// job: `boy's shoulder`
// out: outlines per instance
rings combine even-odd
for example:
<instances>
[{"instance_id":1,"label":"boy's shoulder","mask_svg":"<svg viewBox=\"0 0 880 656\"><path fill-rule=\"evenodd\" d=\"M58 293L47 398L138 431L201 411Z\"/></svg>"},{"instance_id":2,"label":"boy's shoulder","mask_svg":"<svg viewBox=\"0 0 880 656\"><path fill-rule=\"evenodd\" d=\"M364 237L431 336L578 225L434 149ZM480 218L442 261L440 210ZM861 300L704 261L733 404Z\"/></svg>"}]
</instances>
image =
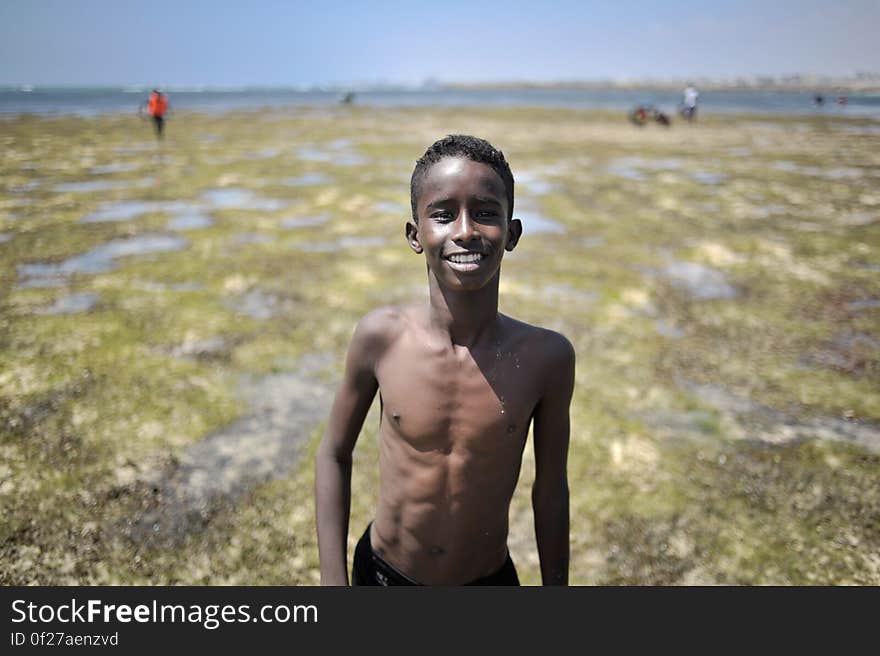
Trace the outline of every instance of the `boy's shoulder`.
<instances>
[{"instance_id":1,"label":"boy's shoulder","mask_svg":"<svg viewBox=\"0 0 880 656\"><path fill-rule=\"evenodd\" d=\"M569 339L561 333L545 327L534 325L512 317L498 313L507 326L509 334L518 340L522 340L530 347L539 347L549 348L555 351L574 354L574 349Z\"/></svg>"},{"instance_id":2,"label":"boy's shoulder","mask_svg":"<svg viewBox=\"0 0 880 656\"><path fill-rule=\"evenodd\" d=\"M396 305L380 307L369 312L360 319L356 327L352 341L372 350L377 349L382 350L393 342L417 320L418 307L413 305Z\"/></svg>"},{"instance_id":3,"label":"boy's shoulder","mask_svg":"<svg viewBox=\"0 0 880 656\"><path fill-rule=\"evenodd\" d=\"M424 313L424 309L418 304L385 305L374 309L362 316L358 323L358 328L374 332L384 332L401 328L417 319L419 315Z\"/></svg>"},{"instance_id":4,"label":"boy's shoulder","mask_svg":"<svg viewBox=\"0 0 880 656\"><path fill-rule=\"evenodd\" d=\"M569 339L561 333L551 329L526 323L509 317L504 317L508 325L509 342L507 347L516 355L515 361L523 376L534 381L541 398L563 399L566 395L570 398L574 381L576 365L575 349Z\"/></svg>"}]
</instances>

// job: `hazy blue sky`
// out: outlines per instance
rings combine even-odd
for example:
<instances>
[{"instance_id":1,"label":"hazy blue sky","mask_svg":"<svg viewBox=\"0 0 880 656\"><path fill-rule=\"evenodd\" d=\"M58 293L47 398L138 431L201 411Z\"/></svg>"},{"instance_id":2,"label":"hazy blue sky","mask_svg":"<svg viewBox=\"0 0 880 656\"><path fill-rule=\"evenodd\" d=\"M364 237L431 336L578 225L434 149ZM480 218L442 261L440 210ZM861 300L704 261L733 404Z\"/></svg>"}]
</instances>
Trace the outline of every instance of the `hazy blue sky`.
<instances>
[{"instance_id":1,"label":"hazy blue sky","mask_svg":"<svg viewBox=\"0 0 880 656\"><path fill-rule=\"evenodd\" d=\"M505 79L562 80L634 77L670 77L805 73L846 75L858 71L880 72L880 0L777 0L632 2L452 0L428 4L417 0L363 2L331 0L304 2L244 1L0 0L0 84L139 85L298 85L391 82L417 83L429 77L444 81L477 81Z\"/></svg>"}]
</instances>

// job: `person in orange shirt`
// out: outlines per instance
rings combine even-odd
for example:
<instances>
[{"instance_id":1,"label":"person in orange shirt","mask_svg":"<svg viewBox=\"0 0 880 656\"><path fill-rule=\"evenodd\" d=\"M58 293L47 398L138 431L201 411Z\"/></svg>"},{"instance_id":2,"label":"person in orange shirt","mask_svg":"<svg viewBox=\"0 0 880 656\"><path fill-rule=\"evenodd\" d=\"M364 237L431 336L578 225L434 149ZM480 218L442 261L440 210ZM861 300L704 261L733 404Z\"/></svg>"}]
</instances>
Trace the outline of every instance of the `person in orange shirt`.
<instances>
[{"instance_id":1,"label":"person in orange shirt","mask_svg":"<svg viewBox=\"0 0 880 656\"><path fill-rule=\"evenodd\" d=\"M157 138L161 140L163 136L165 117L168 111L169 105L167 95L154 88L146 102L147 112L153 120Z\"/></svg>"}]
</instances>

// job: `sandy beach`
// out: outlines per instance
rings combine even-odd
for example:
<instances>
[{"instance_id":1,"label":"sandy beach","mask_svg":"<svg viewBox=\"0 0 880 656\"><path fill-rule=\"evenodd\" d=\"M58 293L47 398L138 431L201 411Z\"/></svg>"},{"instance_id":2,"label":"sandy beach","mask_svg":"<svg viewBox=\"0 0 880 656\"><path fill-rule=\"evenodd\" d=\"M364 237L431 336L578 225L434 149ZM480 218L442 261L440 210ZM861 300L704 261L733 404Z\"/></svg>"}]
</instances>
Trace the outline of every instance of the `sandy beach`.
<instances>
[{"instance_id":1,"label":"sandy beach","mask_svg":"<svg viewBox=\"0 0 880 656\"><path fill-rule=\"evenodd\" d=\"M503 267L500 311L565 333L578 356L569 462L572 584L880 584L880 127L874 121L841 117L701 116L696 123L635 127L619 114L533 108L475 110L361 107L357 105L219 114L174 113L159 147L148 123L132 115L42 118L27 116L0 119L0 460L0 585L147 584L312 585L319 581L314 523L313 460L353 326L371 308L426 299L425 265L404 242L412 166L430 143L448 133L476 133L504 150L516 179L515 215L523 220L524 236ZM355 456L349 557L376 504L378 402L366 422ZM510 516L510 549L524 584L540 583L529 498L534 468L529 444Z\"/></svg>"}]
</instances>

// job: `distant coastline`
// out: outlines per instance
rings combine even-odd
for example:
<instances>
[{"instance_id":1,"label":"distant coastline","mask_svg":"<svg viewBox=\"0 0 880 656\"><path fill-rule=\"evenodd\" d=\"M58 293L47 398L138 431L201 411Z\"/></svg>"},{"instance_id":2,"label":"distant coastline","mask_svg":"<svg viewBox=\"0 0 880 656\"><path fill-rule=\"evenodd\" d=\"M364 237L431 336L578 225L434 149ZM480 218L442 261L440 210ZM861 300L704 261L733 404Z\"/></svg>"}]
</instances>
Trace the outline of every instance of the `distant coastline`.
<instances>
[{"instance_id":1,"label":"distant coastline","mask_svg":"<svg viewBox=\"0 0 880 656\"><path fill-rule=\"evenodd\" d=\"M703 90L734 91L771 91L880 94L880 73L862 72L844 76L833 76L810 74L795 74L780 76L753 75L722 78L701 76L660 78L617 78L543 81L522 79L470 82L430 79L415 83L354 81L349 83L336 83L301 85L253 85L169 84L164 87L170 91L194 93L208 92L213 93L273 92L282 91L309 92L347 92L473 90L515 90L534 89L679 91L690 82ZM112 84L48 84L0 83L0 92L63 91L122 91L128 93L146 93L155 85L126 83Z\"/></svg>"},{"instance_id":2,"label":"distant coastline","mask_svg":"<svg viewBox=\"0 0 880 656\"><path fill-rule=\"evenodd\" d=\"M587 80L540 82L525 80L514 80L491 82L467 83L446 82L437 84L437 88L474 89L601 89L676 91L691 83L704 90L745 91L837 92L860 93L880 93L880 73L860 73L850 76L792 75L775 77L771 76L742 76L731 78L711 78L695 76L690 78L672 78L666 79L646 78Z\"/></svg>"}]
</instances>

